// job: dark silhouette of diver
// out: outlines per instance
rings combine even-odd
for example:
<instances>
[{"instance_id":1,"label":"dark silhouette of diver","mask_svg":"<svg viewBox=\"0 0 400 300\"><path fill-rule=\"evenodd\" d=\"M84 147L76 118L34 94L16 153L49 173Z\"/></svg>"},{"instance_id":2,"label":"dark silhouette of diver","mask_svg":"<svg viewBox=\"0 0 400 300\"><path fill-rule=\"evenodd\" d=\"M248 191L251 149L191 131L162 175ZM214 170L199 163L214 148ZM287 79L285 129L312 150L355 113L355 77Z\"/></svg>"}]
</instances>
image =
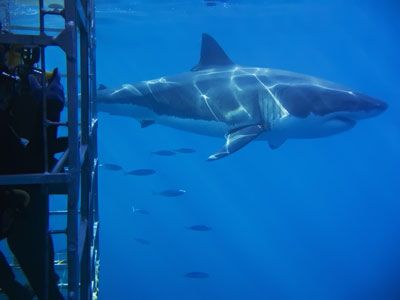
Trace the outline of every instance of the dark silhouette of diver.
<instances>
[{"instance_id":1,"label":"dark silhouette of diver","mask_svg":"<svg viewBox=\"0 0 400 300\"><path fill-rule=\"evenodd\" d=\"M5 238L13 224L14 219L18 218L30 201L30 197L28 193L22 190L14 189L0 189L0 239ZM29 300L33 298L33 292L25 286L21 285L16 279L14 274L5 257L0 250L0 287L10 300Z\"/></svg>"},{"instance_id":2,"label":"dark silhouette of diver","mask_svg":"<svg viewBox=\"0 0 400 300\"><path fill-rule=\"evenodd\" d=\"M1 44L0 49L0 98L0 138L2 145L0 149L0 174L44 173L44 149L43 130L47 130L48 144L49 153L48 157L50 169L56 162L53 156L57 147L57 127L49 126L45 129L43 125L43 104L42 85L39 78L29 73L29 68L19 61L18 67L28 71L20 76L18 81L11 77L5 78L16 71L10 57L18 61L18 54L23 50L33 51L28 48L14 49L12 45ZM57 283L59 279L54 269L54 253L52 239L47 230L48 214L47 193L42 185L25 185L23 186L1 187L5 190L19 189L26 192L29 196L30 202L23 210L22 216L16 216L12 221L12 225L7 230L6 236L9 247L13 253L27 278L33 291L39 299L60 300L64 299L58 288ZM47 88L46 96L47 114L47 120L54 122L60 122L60 113L65 103L63 87L56 68L46 82ZM10 299L26 300L32 299L32 295L28 295L27 289L17 282L3 254L0 254L0 286ZM48 284L46 287L46 274L48 274ZM8 64L4 62L8 59Z\"/></svg>"}]
</instances>

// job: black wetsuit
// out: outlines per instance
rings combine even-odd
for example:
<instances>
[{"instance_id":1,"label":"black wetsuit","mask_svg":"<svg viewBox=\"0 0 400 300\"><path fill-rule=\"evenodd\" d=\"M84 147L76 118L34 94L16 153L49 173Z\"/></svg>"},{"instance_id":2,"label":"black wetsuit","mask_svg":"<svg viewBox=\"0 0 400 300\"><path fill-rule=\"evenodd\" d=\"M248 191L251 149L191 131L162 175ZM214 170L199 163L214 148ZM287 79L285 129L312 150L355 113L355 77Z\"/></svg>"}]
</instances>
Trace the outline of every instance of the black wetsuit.
<instances>
[{"instance_id":1,"label":"black wetsuit","mask_svg":"<svg viewBox=\"0 0 400 300\"><path fill-rule=\"evenodd\" d=\"M24 216L16 219L8 234L7 239L9 247L17 259L38 299L60 300L64 299L57 286L58 277L54 269L54 254L52 238L48 232L48 195L45 191L45 187L38 185L17 186L30 194L30 203L24 212ZM19 173L40 173L44 171L42 108L42 99L41 90L37 87L30 90L26 90L14 98L11 124L12 132L6 132L10 127L4 127L5 132L0 133L0 137L11 137L16 134L20 138L25 138L30 141L27 146L14 153L12 148L19 146L4 143L7 147L1 151L10 153L12 164L1 161L0 170L2 174ZM55 122L59 121L61 111L64 105L64 98L62 88L56 87L62 90L55 93L50 89L47 95L47 119ZM50 151L56 142L56 128L50 126L47 131L48 137L48 144ZM46 272L48 272L48 286L45 285ZM0 273L9 276L10 272L6 271ZM49 152L49 159L53 158L53 153ZM21 157L15 157L16 152ZM5 170L4 166L12 168ZM46 289L49 293L46 299ZM60 85L58 76L58 85Z\"/></svg>"},{"instance_id":2,"label":"black wetsuit","mask_svg":"<svg viewBox=\"0 0 400 300\"><path fill-rule=\"evenodd\" d=\"M0 252L0 287L9 298L11 300L25 300L32 299L32 293L25 287L15 280L15 276L12 270L2 252Z\"/></svg>"}]
</instances>

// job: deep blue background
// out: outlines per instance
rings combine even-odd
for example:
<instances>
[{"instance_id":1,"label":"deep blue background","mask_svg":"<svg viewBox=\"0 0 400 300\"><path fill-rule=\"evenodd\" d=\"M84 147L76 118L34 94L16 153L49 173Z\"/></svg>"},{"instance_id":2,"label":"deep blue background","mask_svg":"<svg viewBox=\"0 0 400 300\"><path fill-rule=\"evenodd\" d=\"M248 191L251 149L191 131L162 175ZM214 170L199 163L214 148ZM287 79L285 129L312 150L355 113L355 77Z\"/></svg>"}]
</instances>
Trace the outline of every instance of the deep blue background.
<instances>
[{"instance_id":1,"label":"deep blue background","mask_svg":"<svg viewBox=\"0 0 400 300\"><path fill-rule=\"evenodd\" d=\"M255 142L228 158L212 163L205 162L206 158L221 146L222 140L186 133L156 125L142 130L133 119L100 114L99 149L102 163L118 163L126 169L153 168L159 172L154 176L141 178L103 170L100 174L101 255L101 299L180 300L242 300L246 299L303 300L400 300L400 220L399 216L400 134L399 114L400 84L400 9L396 1L230 1L209 8L201 0L179 1L121 0L111 4L99 0L97 6L97 82L110 86L179 73L190 69L198 61L201 33L207 32L216 38L232 60L242 65L278 68L313 75L343 84L388 102L390 109L379 117L362 122L349 132L324 139L295 141L290 139L280 149L273 151L263 142ZM196 154L165 157L151 155L152 150L192 147L198 150ZM182 197L168 199L152 194L167 188L183 188L188 192ZM198 280L185 278L183 274L192 271L203 271L210 274L210 279ZM214 229L210 232L193 232L184 228L194 224L207 224ZM131 205L149 210L150 216L132 215ZM151 245L139 244L134 238L147 239Z\"/></svg>"}]
</instances>

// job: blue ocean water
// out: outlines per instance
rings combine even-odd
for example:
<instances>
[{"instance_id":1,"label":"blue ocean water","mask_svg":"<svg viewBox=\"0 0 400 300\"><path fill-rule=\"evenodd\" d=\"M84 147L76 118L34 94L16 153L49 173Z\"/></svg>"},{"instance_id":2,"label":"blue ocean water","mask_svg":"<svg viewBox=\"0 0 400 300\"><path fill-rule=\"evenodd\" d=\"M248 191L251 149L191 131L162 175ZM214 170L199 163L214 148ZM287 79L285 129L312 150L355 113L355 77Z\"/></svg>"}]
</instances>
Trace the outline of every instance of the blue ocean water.
<instances>
[{"instance_id":1,"label":"blue ocean water","mask_svg":"<svg viewBox=\"0 0 400 300\"><path fill-rule=\"evenodd\" d=\"M217 1L215 6L207 6L205 1L133 1L122 0L111 3L97 1L97 81L110 87L187 71L198 63L201 34L205 32L213 35L236 64L284 69L312 75L343 84L388 102L390 108L379 117L361 122L352 130L329 138L310 140L290 140L273 152L264 142L254 142L228 158L210 164L204 160L222 145L222 140L193 134L155 125L143 129L132 119L100 114L99 153L101 162L119 164L125 169L151 168L157 171L156 175L140 177L104 170L100 172L101 256L101 299L179 300L217 300L271 299L276 300L400 300L400 213L400 126L398 122L400 87L400 5L395 1L319 1L313 0L291 1ZM175 149L181 147L195 148L197 153L172 156L151 155L153 151ZM165 198L154 194L165 189L185 189L187 193L181 197ZM185 272L208 272L209 278L197 279L184 277ZM213 230L205 232L191 231L186 227L197 224L209 225ZM132 207L149 210L150 215L133 214Z\"/></svg>"},{"instance_id":2,"label":"blue ocean water","mask_svg":"<svg viewBox=\"0 0 400 300\"><path fill-rule=\"evenodd\" d=\"M293 1L229 0L222 1L184 0L120 0L111 2L102 0L96 4L97 30L97 82L111 87L183 72L198 64L201 34L207 32L216 39L233 61L241 65L277 68L312 75L343 84L387 102L390 108L378 117L363 121L350 131L323 139L307 140L289 140L279 149L271 150L265 142L254 142L229 157L210 163L205 159L221 147L223 140L193 134L155 125L142 129L136 120L99 113L99 155L102 163L112 163L123 167L125 171L100 170L99 184L101 229L100 247L101 255L100 299L181 300L396 300L400 299L400 220L398 216L400 209L400 124L398 120L400 92L400 5L395 1L328 1L306 0ZM195 153L160 156L151 152L191 147ZM49 49L48 68L64 64L62 54ZM136 169L153 169L157 172L150 176L128 176L123 172ZM167 189L186 190L186 194L176 197L164 197L158 193ZM189 278L184 275L191 272L208 273L208 278ZM194 225L207 225L212 230L200 231L187 229ZM56 250L62 252L63 242L56 240ZM132 207L143 210L134 214Z\"/></svg>"}]
</instances>

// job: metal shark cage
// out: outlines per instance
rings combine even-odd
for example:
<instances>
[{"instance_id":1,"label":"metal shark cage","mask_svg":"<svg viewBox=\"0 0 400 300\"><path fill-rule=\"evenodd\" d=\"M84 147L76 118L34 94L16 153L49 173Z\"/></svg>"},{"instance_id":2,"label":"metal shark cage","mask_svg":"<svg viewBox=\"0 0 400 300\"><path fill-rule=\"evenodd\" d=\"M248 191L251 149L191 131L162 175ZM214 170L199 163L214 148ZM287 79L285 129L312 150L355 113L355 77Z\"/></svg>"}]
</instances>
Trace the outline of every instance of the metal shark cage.
<instances>
[{"instance_id":1,"label":"metal shark cage","mask_svg":"<svg viewBox=\"0 0 400 300\"><path fill-rule=\"evenodd\" d=\"M46 70L45 59L45 48L51 46L61 48L65 54L67 71L66 77L67 89L67 122L56 124L49 122L46 117L46 101L43 101L43 126L66 126L68 133L68 148L62 155L55 166L49 171L48 152L46 145L43 153L45 160L44 173L32 174L4 175L0 177L0 185L38 184L42 186L48 206L51 194L61 194L67 196L67 210L49 212L49 215L62 215L66 217L66 230L49 230L49 222L47 218L47 230L52 234L66 234L68 281L63 284L67 289L67 299L73 300L82 299L98 299L99 253L98 249L99 241L98 188L97 129L98 125L95 101L96 92L94 0L68 0L62 5L50 5L45 9L43 0L38 0L39 23L38 34L21 34L6 32L0 34L0 43L36 46L41 50L40 61L42 70ZM56 36L46 34L45 15L59 15L64 19L65 25ZM44 134L43 141L47 145L46 130L43 130ZM43 91L44 98L47 90L44 86ZM78 73L80 69L80 83Z\"/></svg>"}]
</instances>

